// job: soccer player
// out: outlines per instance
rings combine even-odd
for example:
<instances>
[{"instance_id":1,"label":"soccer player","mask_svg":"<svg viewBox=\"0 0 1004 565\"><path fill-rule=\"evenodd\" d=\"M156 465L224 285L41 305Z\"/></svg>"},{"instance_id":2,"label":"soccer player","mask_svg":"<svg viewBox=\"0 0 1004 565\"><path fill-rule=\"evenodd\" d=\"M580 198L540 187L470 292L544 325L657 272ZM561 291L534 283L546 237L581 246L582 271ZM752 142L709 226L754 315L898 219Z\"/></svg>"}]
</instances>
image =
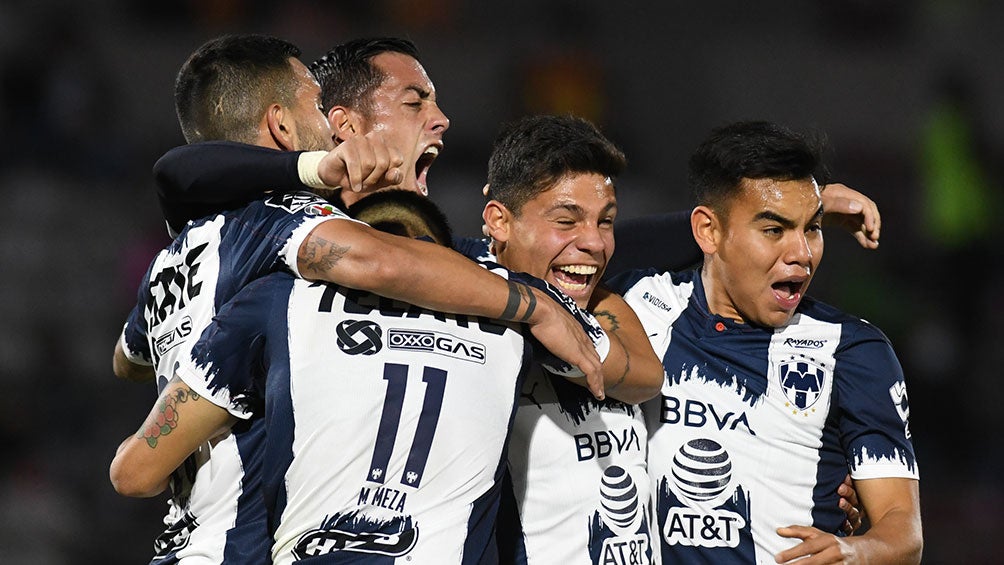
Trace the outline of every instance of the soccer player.
<instances>
[{"instance_id":1,"label":"soccer player","mask_svg":"<svg viewBox=\"0 0 1004 565\"><path fill-rule=\"evenodd\" d=\"M527 321L534 335L559 357L582 369L595 392L603 394L596 351L575 320L538 290L493 275L454 252L437 245L384 234L349 218L310 192L273 195L227 213L210 215L187 225L177 239L154 259L139 293L139 299L116 347L113 366L120 377L150 373L143 366L152 366L162 388L173 374L176 362L186 354L219 307L249 281L282 268L305 278L333 281L448 312ZM290 43L262 36L229 36L205 43L182 67L175 90L180 123L189 140L226 138L278 149L325 149L331 146L331 132L318 107L319 88ZM155 563L185 560L249 562L255 548L241 537L241 526L254 515L242 515L241 483L244 429L203 447L195 460L180 469L166 533L157 541ZM327 171L330 180L350 184L400 180L399 161L374 138L358 137L326 154L314 171ZM165 489L164 483L151 490L133 488L135 478L111 469L115 488L130 495L151 496ZM173 420L166 414L161 425L142 430L140 437L154 446Z\"/></svg>"},{"instance_id":2,"label":"soccer player","mask_svg":"<svg viewBox=\"0 0 1004 565\"><path fill-rule=\"evenodd\" d=\"M701 269L678 273L638 272L617 276L611 283L637 311L667 372L661 396L644 405L658 542L662 563L781 563L804 558L797 563L871 562L918 563L922 549L917 467L908 424L909 407L902 369L886 336L869 323L805 296L823 254L821 220L824 207L814 175L819 153L799 135L768 122L741 122L713 131L690 159L690 181L698 203L691 215L693 233L705 256ZM841 537L837 532L843 518L837 510L835 489L849 469L872 527L861 536Z\"/></svg>"},{"instance_id":3,"label":"soccer player","mask_svg":"<svg viewBox=\"0 0 1004 565\"><path fill-rule=\"evenodd\" d=\"M126 439L113 466L137 478L139 489L155 488L197 446L231 425L263 421L265 439L246 449L245 493L260 483L265 498L253 497L245 503L253 509L262 499L274 541L270 555L275 564L307 559L319 563L339 563L388 558L387 562L436 563L495 562L494 524L505 460L504 453L522 378L531 359L530 342L518 325L435 312L336 285L310 283L280 272L252 282L220 311L147 418L147 425L157 425L170 404L172 425L157 437L152 450L140 436ZM381 217L389 224L405 224L395 219L432 209L407 225L428 226L443 220L431 202L410 192L396 191L370 197L380 202L357 204L370 219ZM658 360L649 349L648 359L633 358L631 371L646 364L654 394L663 373ZM604 361L621 375L629 370L621 342L613 340ZM551 294L577 315L584 316L569 298L554 289ZM400 202L406 209L389 217L381 211ZM649 348L636 318L637 345ZM450 242L448 229L435 229L440 241ZM592 336L605 340L602 330L589 325Z\"/></svg>"},{"instance_id":4,"label":"soccer player","mask_svg":"<svg viewBox=\"0 0 1004 565\"><path fill-rule=\"evenodd\" d=\"M651 563L650 524L646 462L646 429L637 403L650 398L652 390L627 383L607 387L610 398L596 402L578 388L536 367L523 384L509 452L511 483L503 503L499 529L500 555L503 563ZM482 214L498 261L509 268L538 276L565 292L581 306L609 293L597 287L614 249L613 227L617 212L614 179L625 166L624 155L589 122L571 117L538 116L521 119L503 128L494 144L487 173L490 199ZM615 326L633 319L597 308L596 316Z\"/></svg>"},{"instance_id":5,"label":"soccer player","mask_svg":"<svg viewBox=\"0 0 1004 565\"><path fill-rule=\"evenodd\" d=\"M438 106L436 88L422 65L416 47L408 40L385 37L350 40L337 46L309 66L321 85L322 110L326 113L338 144L378 130L392 149L404 157L403 178L393 186L428 194L428 172L444 146L443 139L450 122ZM162 209L171 229L178 232L189 219L255 199L267 190L306 190L325 187L312 171L315 156L303 153L281 153L247 145L214 142L190 144L170 150L154 166ZM635 267L685 268L699 261L702 255L690 235L689 212L675 212L619 222L616 231L622 247L611 267L613 273ZM842 184L830 184L823 193L828 217L845 226L865 248L874 248L879 242L881 219L874 201ZM362 194L343 186L335 203L353 204ZM652 246L652 241L671 242Z\"/></svg>"}]
</instances>

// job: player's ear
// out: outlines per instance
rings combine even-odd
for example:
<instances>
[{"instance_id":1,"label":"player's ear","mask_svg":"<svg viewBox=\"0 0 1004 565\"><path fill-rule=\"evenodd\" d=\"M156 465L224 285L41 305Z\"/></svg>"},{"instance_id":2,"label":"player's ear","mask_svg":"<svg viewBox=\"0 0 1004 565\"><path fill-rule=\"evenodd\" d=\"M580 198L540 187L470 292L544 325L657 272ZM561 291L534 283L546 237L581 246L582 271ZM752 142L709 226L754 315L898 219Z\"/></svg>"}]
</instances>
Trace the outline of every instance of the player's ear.
<instances>
[{"instance_id":1,"label":"player's ear","mask_svg":"<svg viewBox=\"0 0 1004 565\"><path fill-rule=\"evenodd\" d=\"M333 106L328 113L328 120L335 137L338 142L343 142L356 135L362 135L362 130L361 115L357 112L351 110L343 106Z\"/></svg>"},{"instance_id":2,"label":"player's ear","mask_svg":"<svg viewBox=\"0 0 1004 565\"><path fill-rule=\"evenodd\" d=\"M717 250L722 234L722 227L720 218L715 211L706 206L697 206L691 213L691 222L692 232L696 242L705 254L714 254Z\"/></svg>"},{"instance_id":3,"label":"player's ear","mask_svg":"<svg viewBox=\"0 0 1004 565\"><path fill-rule=\"evenodd\" d=\"M294 150L294 145L295 125L293 122L293 114L280 104L271 104L266 110L264 120L268 133L272 140L279 149L286 150Z\"/></svg>"},{"instance_id":4,"label":"player's ear","mask_svg":"<svg viewBox=\"0 0 1004 565\"><path fill-rule=\"evenodd\" d=\"M486 204L482 215L485 226L486 235L492 238L496 243L505 243L510 237L513 217L510 211L502 204L495 200L491 200Z\"/></svg>"}]
</instances>

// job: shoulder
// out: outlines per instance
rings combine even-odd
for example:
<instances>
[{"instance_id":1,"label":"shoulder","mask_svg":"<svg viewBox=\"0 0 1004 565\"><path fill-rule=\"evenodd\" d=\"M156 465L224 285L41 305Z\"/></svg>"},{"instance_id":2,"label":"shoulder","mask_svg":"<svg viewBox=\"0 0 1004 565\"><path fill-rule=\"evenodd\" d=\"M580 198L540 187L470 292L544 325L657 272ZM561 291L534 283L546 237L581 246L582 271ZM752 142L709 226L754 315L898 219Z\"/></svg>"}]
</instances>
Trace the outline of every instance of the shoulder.
<instances>
[{"instance_id":1,"label":"shoulder","mask_svg":"<svg viewBox=\"0 0 1004 565\"><path fill-rule=\"evenodd\" d=\"M864 319L845 312L833 306L807 296L797 310L803 316L802 323L807 323L809 319L821 323L840 325L841 331L841 350L868 342L882 342L889 344L889 339L880 329Z\"/></svg>"}]
</instances>

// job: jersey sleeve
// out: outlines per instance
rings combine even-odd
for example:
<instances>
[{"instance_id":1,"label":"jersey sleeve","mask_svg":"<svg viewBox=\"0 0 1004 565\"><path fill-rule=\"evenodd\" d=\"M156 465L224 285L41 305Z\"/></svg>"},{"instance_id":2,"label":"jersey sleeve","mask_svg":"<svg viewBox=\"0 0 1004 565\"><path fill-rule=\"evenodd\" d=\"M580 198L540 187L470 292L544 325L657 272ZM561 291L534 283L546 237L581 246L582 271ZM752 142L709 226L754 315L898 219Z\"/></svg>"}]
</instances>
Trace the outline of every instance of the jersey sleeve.
<instances>
[{"instance_id":1,"label":"jersey sleeve","mask_svg":"<svg viewBox=\"0 0 1004 565\"><path fill-rule=\"evenodd\" d=\"M283 296L277 283L289 275L275 274L253 282L223 306L192 349L191 355L180 362L175 374L190 388L237 418L246 419L261 413L264 405L265 346L269 315L274 301Z\"/></svg>"},{"instance_id":2,"label":"jersey sleeve","mask_svg":"<svg viewBox=\"0 0 1004 565\"><path fill-rule=\"evenodd\" d=\"M300 180L297 165L301 152L286 152L257 146L225 141L209 141L180 146L169 151L156 162L153 169L158 197L164 217L170 229L178 234L188 221L226 210L234 209L260 197L265 191L286 191L303 190L307 188Z\"/></svg>"},{"instance_id":3,"label":"jersey sleeve","mask_svg":"<svg viewBox=\"0 0 1004 565\"><path fill-rule=\"evenodd\" d=\"M605 272L605 278L632 269L656 268L661 271L671 270L676 271L691 267L700 261L703 256L693 237L690 222L690 211L683 211L646 216L622 221L615 224L615 236L617 243L617 251L611 259Z\"/></svg>"},{"instance_id":4,"label":"jersey sleeve","mask_svg":"<svg viewBox=\"0 0 1004 565\"><path fill-rule=\"evenodd\" d=\"M837 351L835 384L839 409L839 430L853 479L887 478L920 478L909 426L909 402L902 368L887 338L878 329L859 321L856 334L847 346Z\"/></svg>"},{"instance_id":5,"label":"jersey sleeve","mask_svg":"<svg viewBox=\"0 0 1004 565\"><path fill-rule=\"evenodd\" d=\"M127 359L132 363L139 365L153 366L153 360L147 337L148 333L145 316L142 315L143 304L138 304L130 311L120 336L121 347Z\"/></svg>"},{"instance_id":6,"label":"jersey sleeve","mask_svg":"<svg viewBox=\"0 0 1004 565\"><path fill-rule=\"evenodd\" d=\"M230 229L242 231L234 238L229 238L238 246L227 255L231 258L230 270L238 275L234 280L252 280L265 273L279 269L285 269L299 277L297 258L300 246L314 228L326 221L358 221L350 218L338 208L312 193L301 191L293 193L271 194L265 199L252 204L234 220L229 223Z\"/></svg>"}]
</instances>

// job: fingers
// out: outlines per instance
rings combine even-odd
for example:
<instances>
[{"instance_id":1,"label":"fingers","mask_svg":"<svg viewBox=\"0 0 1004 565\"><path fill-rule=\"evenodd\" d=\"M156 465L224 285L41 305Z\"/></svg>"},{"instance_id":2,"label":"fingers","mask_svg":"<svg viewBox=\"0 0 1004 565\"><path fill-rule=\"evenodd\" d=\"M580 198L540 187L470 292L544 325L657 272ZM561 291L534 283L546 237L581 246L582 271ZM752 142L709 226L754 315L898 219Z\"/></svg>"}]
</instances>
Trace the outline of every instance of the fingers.
<instances>
[{"instance_id":1,"label":"fingers","mask_svg":"<svg viewBox=\"0 0 1004 565\"><path fill-rule=\"evenodd\" d=\"M826 185L822 193L824 210L828 216L837 218L834 222L840 224L850 231L861 246L867 249L877 249L879 241L881 226L881 216L876 203L865 195L840 183Z\"/></svg>"},{"instance_id":2,"label":"fingers","mask_svg":"<svg viewBox=\"0 0 1004 565\"><path fill-rule=\"evenodd\" d=\"M318 164L318 175L326 185L347 188L356 192L395 185L403 181L404 175L402 170L403 158L399 152L387 145L382 136L371 132L364 136L355 136L338 145Z\"/></svg>"}]
</instances>

